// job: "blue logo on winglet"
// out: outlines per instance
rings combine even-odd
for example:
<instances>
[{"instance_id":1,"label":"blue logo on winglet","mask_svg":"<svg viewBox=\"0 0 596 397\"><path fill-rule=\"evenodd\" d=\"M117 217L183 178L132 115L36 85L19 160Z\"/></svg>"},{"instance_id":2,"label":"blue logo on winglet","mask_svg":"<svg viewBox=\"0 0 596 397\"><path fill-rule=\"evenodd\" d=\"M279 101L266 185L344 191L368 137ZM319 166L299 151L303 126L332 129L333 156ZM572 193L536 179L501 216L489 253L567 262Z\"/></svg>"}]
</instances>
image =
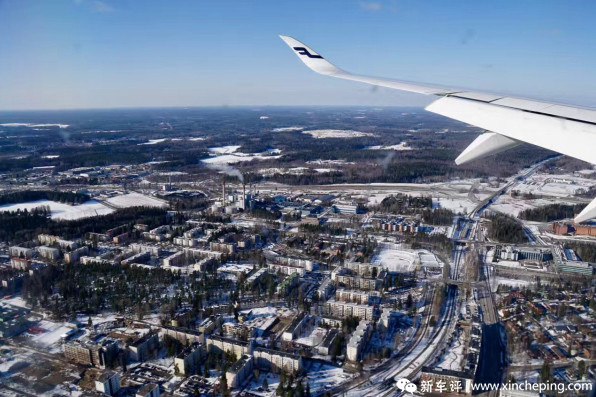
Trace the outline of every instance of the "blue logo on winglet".
<instances>
[{"instance_id":1,"label":"blue logo on winglet","mask_svg":"<svg viewBox=\"0 0 596 397\"><path fill-rule=\"evenodd\" d=\"M298 52L298 54L307 56L310 58L314 58L323 59L323 57L319 55L313 54L310 53L306 48L302 47L293 47L294 50Z\"/></svg>"}]
</instances>

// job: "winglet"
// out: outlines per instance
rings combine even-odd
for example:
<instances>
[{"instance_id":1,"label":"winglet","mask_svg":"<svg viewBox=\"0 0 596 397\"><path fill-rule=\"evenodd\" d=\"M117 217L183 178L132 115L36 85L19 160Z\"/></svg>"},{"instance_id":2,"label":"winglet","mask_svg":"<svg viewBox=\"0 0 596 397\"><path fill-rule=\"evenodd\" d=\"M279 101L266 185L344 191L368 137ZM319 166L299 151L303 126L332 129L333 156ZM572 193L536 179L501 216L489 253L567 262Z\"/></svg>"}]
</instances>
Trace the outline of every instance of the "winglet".
<instances>
[{"instance_id":1,"label":"winglet","mask_svg":"<svg viewBox=\"0 0 596 397\"><path fill-rule=\"evenodd\" d=\"M318 73L326 75L334 75L344 72L326 60L318 53L299 41L291 37L280 35L279 37L289 46L303 63L312 70Z\"/></svg>"}]
</instances>

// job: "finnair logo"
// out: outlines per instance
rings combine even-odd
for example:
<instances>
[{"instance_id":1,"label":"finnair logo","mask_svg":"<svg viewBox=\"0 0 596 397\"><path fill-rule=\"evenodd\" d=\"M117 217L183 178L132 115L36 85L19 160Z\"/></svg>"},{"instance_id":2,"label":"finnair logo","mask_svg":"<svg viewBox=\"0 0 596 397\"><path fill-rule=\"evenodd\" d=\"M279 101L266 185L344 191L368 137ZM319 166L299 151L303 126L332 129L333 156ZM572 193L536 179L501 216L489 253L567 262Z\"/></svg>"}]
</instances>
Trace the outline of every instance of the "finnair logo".
<instances>
[{"instance_id":1,"label":"finnair logo","mask_svg":"<svg viewBox=\"0 0 596 397\"><path fill-rule=\"evenodd\" d=\"M323 59L323 57L319 55L315 54L311 54L306 48L302 47L293 47L294 50L298 52L298 54L307 56L310 58L316 58Z\"/></svg>"},{"instance_id":2,"label":"finnair logo","mask_svg":"<svg viewBox=\"0 0 596 397\"><path fill-rule=\"evenodd\" d=\"M400 378L396 383L396 387L402 391L410 393L413 393L417 391L417 386L406 378Z\"/></svg>"}]
</instances>

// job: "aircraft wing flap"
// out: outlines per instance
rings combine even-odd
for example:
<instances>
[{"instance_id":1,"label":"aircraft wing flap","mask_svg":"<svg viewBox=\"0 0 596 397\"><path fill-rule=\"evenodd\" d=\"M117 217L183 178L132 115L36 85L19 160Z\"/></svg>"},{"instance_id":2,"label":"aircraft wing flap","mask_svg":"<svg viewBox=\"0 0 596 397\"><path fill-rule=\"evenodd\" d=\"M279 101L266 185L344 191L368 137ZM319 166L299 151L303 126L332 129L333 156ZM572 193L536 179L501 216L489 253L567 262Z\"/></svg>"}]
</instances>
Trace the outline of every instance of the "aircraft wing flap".
<instances>
[{"instance_id":1,"label":"aircraft wing flap","mask_svg":"<svg viewBox=\"0 0 596 397\"><path fill-rule=\"evenodd\" d=\"M593 149L596 145L596 125L537 113L533 113L518 109L494 105L493 104L453 97L443 97L426 106L426 110L452 118L508 137L512 139L532 144L592 163L596 165L596 153Z\"/></svg>"},{"instance_id":2,"label":"aircraft wing flap","mask_svg":"<svg viewBox=\"0 0 596 397\"><path fill-rule=\"evenodd\" d=\"M596 124L596 111L591 109L561 105L555 104L547 109L547 113L552 115L556 117L560 117L575 120L580 120L588 123L592 123Z\"/></svg>"},{"instance_id":3,"label":"aircraft wing flap","mask_svg":"<svg viewBox=\"0 0 596 397\"><path fill-rule=\"evenodd\" d=\"M492 102L492 104L523 110L537 112L541 112L553 105L552 103L549 103L519 98L511 97L503 97Z\"/></svg>"}]
</instances>

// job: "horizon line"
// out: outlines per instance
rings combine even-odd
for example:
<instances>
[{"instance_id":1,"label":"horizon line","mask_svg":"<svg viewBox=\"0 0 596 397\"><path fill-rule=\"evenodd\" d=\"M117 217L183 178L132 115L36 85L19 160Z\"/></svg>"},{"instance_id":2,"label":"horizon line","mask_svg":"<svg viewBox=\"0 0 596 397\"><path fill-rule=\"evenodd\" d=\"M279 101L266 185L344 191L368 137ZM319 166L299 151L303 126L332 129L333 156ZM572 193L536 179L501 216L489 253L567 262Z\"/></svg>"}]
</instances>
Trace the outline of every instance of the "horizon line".
<instances>
[{"instance_id":1,"label":"horizon line","mask_svg":"<svg viewBox=\"0 0 596 397\"><path fill-rule=\"evenodd\" d=\"M65 108L54 108L22 109L0 109L0 112L47 112L70 111L92 111L115 110L134 110L167 109L252 109L257 110L261 108L372 108L410 108L424 109L424 105L236 105L232 106L224 105L198 105L196 106L133 106L111 107L97 107Z\"/></svg>"}]
</instances>

